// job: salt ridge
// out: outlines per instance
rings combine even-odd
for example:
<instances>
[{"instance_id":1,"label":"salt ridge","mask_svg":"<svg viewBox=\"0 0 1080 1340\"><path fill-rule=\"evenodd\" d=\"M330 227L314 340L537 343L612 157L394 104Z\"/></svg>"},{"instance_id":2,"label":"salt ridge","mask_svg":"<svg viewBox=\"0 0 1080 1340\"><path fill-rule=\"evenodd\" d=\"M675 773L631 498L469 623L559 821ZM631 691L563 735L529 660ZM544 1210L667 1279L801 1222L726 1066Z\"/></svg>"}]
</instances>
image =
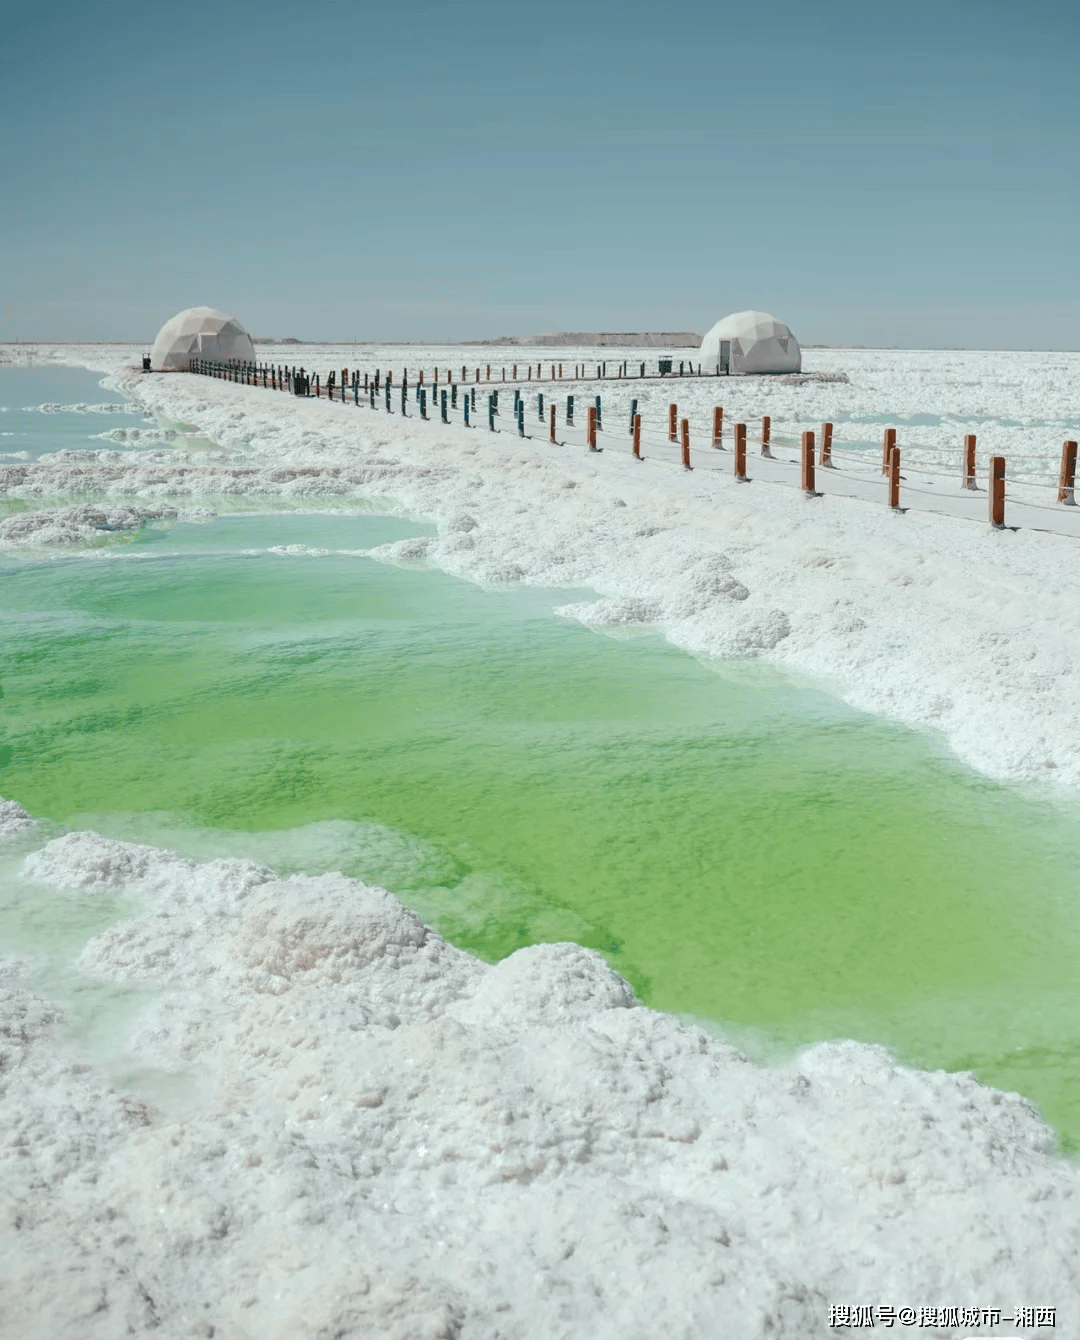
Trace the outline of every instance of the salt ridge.
<instances>
[{"instance_id":1,"label":"salt ridge","mask_svg":"<svg viewBox=\"0 0 1080 1340\"><path fill-rule=\"evenodd\" d=\"M0 1334L21 1337L206 1336L268 1340L425 1336L482 1340L729 1335L787 1340L826 1333L830 1302L990 1306L1053 1304L1066 1331L1080 1301L1073 1263L1080 1248L1079 1170L1054 1156L1054 1136L1024 1099L985 1088L969 1076L906 1071L879 1048L852 1043L818 1044L781 1069L760 1069L717 1038L642 1006L596 953L572 944L533 945L490 967L453 948L387 892L338 875L284 877L246 860L195 861L145 846L74 832L47 842L24 859L25 886L72 898L122 891L140 910L87 943L81 961L93 976L159 988L127 1046L142 1065L201 1076L201 1100L182 1112L133 1089L120 1090L62 1043L60 1011L34 996L13 971L1 982L0 1103L5 1275Z\"/></svg>"}]
</instances>

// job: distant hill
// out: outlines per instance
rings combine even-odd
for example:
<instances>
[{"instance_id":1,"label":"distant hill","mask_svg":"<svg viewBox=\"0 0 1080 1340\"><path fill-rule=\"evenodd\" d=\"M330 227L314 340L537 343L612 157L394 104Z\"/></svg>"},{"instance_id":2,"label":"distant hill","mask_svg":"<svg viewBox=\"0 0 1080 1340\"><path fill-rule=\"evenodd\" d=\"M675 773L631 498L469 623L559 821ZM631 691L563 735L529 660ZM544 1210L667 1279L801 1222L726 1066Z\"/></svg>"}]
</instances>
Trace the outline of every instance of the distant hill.
<instances>
[{"instance_id":1,"label":"distant hill","mask_svg":"<svg viewBox=\"0 0 1080 1340\"><path fill-rule=\"evenodd\" d=\"M562 332L527 336L506 336L495 339L463 341L461 346L592 347L677 348L700 348L703 336L690 332Z\"/></svg>"}]
</instances>

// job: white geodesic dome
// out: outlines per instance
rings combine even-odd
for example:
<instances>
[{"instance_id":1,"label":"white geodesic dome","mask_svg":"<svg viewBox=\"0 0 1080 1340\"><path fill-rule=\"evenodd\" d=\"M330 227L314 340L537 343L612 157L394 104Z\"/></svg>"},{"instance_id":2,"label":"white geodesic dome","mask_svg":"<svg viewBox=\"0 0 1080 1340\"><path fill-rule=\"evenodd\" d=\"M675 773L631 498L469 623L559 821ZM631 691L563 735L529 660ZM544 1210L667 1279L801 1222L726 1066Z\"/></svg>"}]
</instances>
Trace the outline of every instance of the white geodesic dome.
<instances>
[{"instance_id":1,"label":"white geodesic dome","mask_svg":"<svg viewBox=\"0 0 1080 1340\"><path fill-rule=\"evenodd\" d=\"M747 310L730 315L721 320L705 335L701 347L700 360L703 367L712 370L721 360L721 341L730 341L730 372L734 374L753 373L801 372L801 351L798 343L788 327L768 313L752 310Z\"/></svg>"},{"instance_id":2,"label":"white geodesic dome","mask_svg":"<svg viewBox=\"0 0 1080 1340\"><path fill-rule=\"evenodd\" d=\"M165 323L158 332L151 353L151 368L158 371L186 369L190 360L199 357L220 362L238 361L255 362L255 352L251 338L235 318L214 308L201 306L184 310Z\"/></svg>"}]
</instances>

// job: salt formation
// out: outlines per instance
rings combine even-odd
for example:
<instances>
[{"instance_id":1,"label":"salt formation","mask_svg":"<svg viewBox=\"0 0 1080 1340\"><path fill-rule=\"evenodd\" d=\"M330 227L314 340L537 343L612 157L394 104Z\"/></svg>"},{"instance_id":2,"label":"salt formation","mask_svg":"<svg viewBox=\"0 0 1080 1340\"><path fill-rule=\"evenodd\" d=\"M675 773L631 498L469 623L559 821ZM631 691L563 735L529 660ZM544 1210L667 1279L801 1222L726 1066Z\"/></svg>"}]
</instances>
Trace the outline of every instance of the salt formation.
<instances>
[{"instance_id":1,"label":"salt formation","mask_svg":"<svg viewBox=\"0 0 1080 1340\"><path fill-rule=\"evenodd\" d=\"M211 307L201 306L184 310L166 322L158 332L151 354L151 366L154 371L184 370L192 358L201 358L221 362L237 361L255 362L255 353L251 338L235 318Z\"/></svg>"},{"instance_id":2,"label":"salt formation","mask_svg":"<svg viewBox=\"0 0 1080 1340\"><path fill-rule=\"evenodd\" d=\"M730 315L718 322L705 336L701 344L700 359L702 366L710 370L721 362L721 342L730 342L730 372L734 374L801 372L801 349L789 328L770 314L753 310L747 310Z\"/></svg>"},{"instance_id":3,"label":"salt formation","mask_svg":"<svg viewBox=\"0 0 1080 1340\"><path fill-rule=\"evenodd\" d=\"M135 913L88 941L80 959L87 978L154 993L112 1071L63 1043L61 1012L29 991L15 968L0 973L0 1252L4 1260L0 1334L26 1339L215 1336L236 1340L437 1340L547 1340L552 1337L786 1340L827 1334L830 1303L979 1307L1052 1306L1067 1327L1080 1303L1080 1171L1055 1156L1053 1134L1024 1099L980 1086L971 1076L907 1071L880 1048L848 1042L815 1045L783 1069L758 1068L717 1037L642 1006L596 953L573 944L536 944L491 967L452 947L386 891L339 875L285 877L238 858L203 862L85 832L55 838L24 859L21 896L80 901L120 894Z\"/></svg>"}]
</instances>

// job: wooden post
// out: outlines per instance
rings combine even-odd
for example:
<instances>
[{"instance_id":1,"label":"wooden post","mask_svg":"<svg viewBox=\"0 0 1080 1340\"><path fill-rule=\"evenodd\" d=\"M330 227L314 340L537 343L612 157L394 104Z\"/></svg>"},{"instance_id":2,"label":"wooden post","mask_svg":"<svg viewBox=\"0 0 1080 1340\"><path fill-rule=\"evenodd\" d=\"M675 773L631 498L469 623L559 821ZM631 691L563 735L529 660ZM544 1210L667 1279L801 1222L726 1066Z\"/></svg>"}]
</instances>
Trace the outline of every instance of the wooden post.
<instances>
[{"instance_id":1,"label":"wooden post","mask_svg":"<svg viewBox=\"0 0 1080 1340\"><path fill-rule=\"evenodd\" d=\"M996 528L1004 528L1005 500L1005 458L1000 456L991 456L989 463L989 519L992 526Z\"/></svg>"},{"instance_id":2,"label":"wooden post","mask_svg":"<svg viewBox=\"0 0 1080 1340\"><path fill-rule=\"evenodd\" d=\"M975 465L976 435L970 434L964 437L964 460L962 488L974 491L977 487L976 482Z\"/></svg>"},{"instance_id":3,"label":"wooden post","mask_svg":"<svg viewBox=\"0 0 1080 1340\"><path fill-rule=\"evenodd\" d=\"M833 425L830 421L822 425L822 432L819 464L826 468L834 468L831 458L831 452L833 432Z\"/></svg>"},{"instance_id":4,"label":"wooden post","mask_svg":"<svg viewBox=\"0 0 1080 1340\"><path fill-rule=\"evenodd\" d=\"M596 410L595 405L590 405L588 409L587 434L588 446L589 451L594 452L598 450L596 444Z\"/></svg>"},{"instance_id":5,"label":"wooden post","mask_svg":"<svg viewBox=\"0 0 1080 1340\"><path fill-rule=\"evenodd\" d=\"M422 370L418 373L418 385L422 386L424 383L424 374Z\"/></svg>"},{"instance_id":6,"label":"wooden post","mask_svg":"<svg viewBox=\"0 0 1080 1340\"><path fill-rule=\"evenodd\" d=\"M669 434L669 441L674 442L678 441L677 406L675 403L670 403L668 412L669 418L668 428Z\"/></svg>"},{"instance_id":7,"label":"wooden post","mask_svg":"<svg viewBox=\"0 0 1080 1340\"><path fill-rule=\"evenodd\" d=\"M556 440L556 410L555 405L553 402L550 407L550 440L553 444Z\"/></svg>"},{"instance_id":8,"label":"wooden post","mask_svg":"<svg viewBox=\"0 0 1080 1340\"><path fill-rule=\"evenodd\" d=\"M681 422L681 445L682 463L684 470L690 471L692 468L690 461L690 449L689 426L688 419L683 418Z\"/></svg>"},{"instance_id":9,"label":"wooden post","mask_svg":"<svg viewBox=\"0 0 1080 1340\"><path fill-rule=\"evenodd\" d=\"M762 417L761 440L762 445L761 451L762 456L768 459L772 459L771 446L771 417L767 415Z\"/></svg>"},{"instance_id":10,"label":"wooden post","mask_svg":"<svg viewBox=\"0 0 1080 1340\"><path fill-rule=\"evenodd\" d=\"M486 364L486 381L490 382L491 378L491 366Z\"/></svg>"},{"instance_id":11,"label":"wooden post","mask_svg":"<svg viewBox=\"0 0 1080 1340\"><path fill-rule=\"evenodd\" d=\"M896 428L887 428L884 433L883 444L882 473L884 474L888 473L889 465L888 466L890 450L896 445Z\"/></svg>"},{"instance_id":12,"label":"wooden post","mask_svg":"<svg viewBox=\"0 0 1080 1340\"><path fill-rule=\"evenodd\" d=\"M517 381L517 373L518 365L514 364L513 367L513 380Z\"/></svg>"},{"instance_id":13,"label":"wooden post","mask_svg":"<svg viewBox=\"0 0 1080 1340\"><path fill-rule=\"evenodd\" d=\"M636 413L634 417L633 434L633 454L634 458L640 461L642 459L640 451L641 431L641 415Z\"/></svg>"},{"instance_id":14,"label":"wooden post","mask_svg":"<svg viewBox=\"0 0 1080 1340\"><path fill-rule=\"evenodd\" d=\"M804 493L810 496L818 496L815 487L815 436L813 431L807 430L802 433L801 444L801 486Z\"/></svg>"},{"instance_id":15,"label":"wooden post","mask_svg":"<svg viewBox=\"0 0 1080 1340\"><path fill-rule=\"evenodd\" d=\"M1075 505L1074 486L1077 455L1077 441L1068 440L1063 443L1059 483L1058 502L1070 505Z\"/></svg>"},{"instance_id":16,"label":"wooden post","mask_svg":"<svg viewBox=\"0 0 1080 1340\"><path fill-rule=\"evenodd\" d=\"M715 406L713 410L712 443L713 448L722 449L723 415L723 408L719 406Z\"/></svg>"},{"instance_id":17,"label":"wooden post","mask_svg":"<svg viewBox=\"0 0 1080 1340\"><path fill-rule=\"evenodd\" d=\"M746 424L740 423L735 425L735 445L734 476L737 481L746 482Z\"/></svg>"},{"instance_id":18,"label":"wooden post","mask_svg":"<svg viewBox=\"0 0 1080 1340\"><path fill-rule=\"evenodd\" d=\"M889 470L889 505L893 510L900 511L900 449L894 446L890 451Z\"/></svg>"}]
</instances>

